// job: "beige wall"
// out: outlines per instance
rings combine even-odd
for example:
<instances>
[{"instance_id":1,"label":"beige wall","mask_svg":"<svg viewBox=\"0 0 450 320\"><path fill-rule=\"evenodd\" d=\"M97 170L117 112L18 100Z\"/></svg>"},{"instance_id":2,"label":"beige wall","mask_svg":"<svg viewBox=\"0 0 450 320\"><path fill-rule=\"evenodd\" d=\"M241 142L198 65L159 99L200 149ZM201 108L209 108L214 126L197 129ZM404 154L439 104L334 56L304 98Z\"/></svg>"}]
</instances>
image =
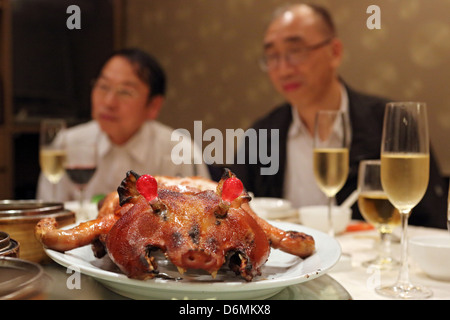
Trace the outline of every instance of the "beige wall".
<instances>
[{"instance_id":1,"label":"beige wall","mask_svg":"<svg viewBox=\"0 0 450 320\"><path fill-rule=\"evenodd\" d=\"M169 87L166 105L160 117L161 121L175 128L186 128L192 131L194 120L203 120L203 130L210 128L227 129L246 128L256 119L283 100L272 88L264 73L259 70L257 60L261 51L261 39L273 9L287 2L274 0L126 0L125 45L138 46L154 54L162 63L168 73ZM450 175L450 92L448 82L450 75L449 59L450 55L450 0L324 0L311 2L323 4L333 13L338 30L345 46L345 56L340 74L353 88L399 100L419 100L428 102L432 141L443 170ZM366 26L367 15L366 10L370 4L377 4L381 10L381 30L369 30Z\"/></svg>"}]
</instances>

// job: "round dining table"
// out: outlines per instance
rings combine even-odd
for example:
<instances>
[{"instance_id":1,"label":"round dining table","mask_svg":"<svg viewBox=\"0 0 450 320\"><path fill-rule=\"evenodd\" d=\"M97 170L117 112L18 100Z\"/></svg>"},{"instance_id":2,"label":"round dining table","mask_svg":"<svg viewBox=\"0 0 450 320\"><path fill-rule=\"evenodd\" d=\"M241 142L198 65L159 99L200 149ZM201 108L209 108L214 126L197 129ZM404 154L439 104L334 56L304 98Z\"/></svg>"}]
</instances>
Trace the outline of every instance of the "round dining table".
<instances>
[{"instance_id":1,"label":"round dining table","mask_svg":"<svg viewBox=\"0 0 450 320\"><path fill-rule=\"evenodd\" d=\"M319 277L287 288L271 298L273 300L369 300L390 299L376 293L375 288L380 285L394 283L398 275L398 267L388 270L383 270L373 267L364 267L363 263L375 257L380 240L379 235L375 229L359 231L349 231L336 235L336 240L340 245L342 253L340 259L330 270ZM71 278L74 272L52 261L43 265L45 271L51 279L48 289L47 299L70 300L95 300L130 299L108 289L95 279L81 273L77 286L71 285ZM416 262L409 256L410 268L410 278L413 283L426 286L432 290L433 294L430 299L450 299L450 281L441 281L430 278L420 269ZM408 238L425 235L445 235L450 236L447 230L422 227L409 225L408 230ZM400 261L400 228L394 230L391 248L393 256ZM353 221L350 223L361 224L361 221Z\"/></svg>"}]
</instances>

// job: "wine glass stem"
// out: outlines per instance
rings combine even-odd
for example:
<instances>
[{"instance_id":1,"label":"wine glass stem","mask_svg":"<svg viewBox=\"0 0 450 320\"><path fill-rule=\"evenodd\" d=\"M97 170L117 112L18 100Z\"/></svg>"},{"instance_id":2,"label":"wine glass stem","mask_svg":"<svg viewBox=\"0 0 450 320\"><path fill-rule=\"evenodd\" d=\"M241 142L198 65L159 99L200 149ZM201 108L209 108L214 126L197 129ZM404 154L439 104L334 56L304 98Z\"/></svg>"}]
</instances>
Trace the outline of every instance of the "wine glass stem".
<instances>
[{"instance_id":1,"label":"wine glass stem","mask_svg":"<svg viewBox=\"0 0 450 320\"><path fill-rule=\"evenodd\" d=\"M86 217L86 215L84 205L84 187L82 186L80 186L79 203L79 218L80 220L84 220Z\"/></svg>"},{"instance_id":2,"label":"wine glass stem","mask_svg":"<svg viewBox=\"0 0 450 320\"><path fill-rule=\"evenodd\" d=\"M51 182L51 186L52 190L51 193L52 191L52 196L50 197L52 197L51 201L56 201L56 183Z\"/></svg>"},{"instance_id":3,"label":"wine glass stem","mask_svg":"<svg viewBox=\"0 0 450 320\"><path fill-rule=\"evenodd\" d=\"M401 267L397 282L401 285L406 287L406 286L410 285L409 273L408 260L408 238L407 233L408 219L410 210L404 210L400 211L401 215L401 225L402 229L401 234Z\"/></svg>"},{"instance_id":4,"label":"wine glass stem","mask_svg":"<svg viewBox=\"0 0 450 320\"><path fill-rule=\"evenodd\" d=\"M380 256L383 261L387 261L390 258L391 254L391 249L390 247L391 243L390 234L385 232L380 232L381 244Z\"/></svg>"},{"instance_id":5,"label":"wine glass stem","mask_svg":"<svg viewBox=\"0 0 450 320\"><path fill-rule=\"evenodd\" d=\"M333 223L332 216L332 207L333 197L328 197L328 218L329 232L328 232L331 237L334 237L335 235Z\"/></svg>"}]
</instances>

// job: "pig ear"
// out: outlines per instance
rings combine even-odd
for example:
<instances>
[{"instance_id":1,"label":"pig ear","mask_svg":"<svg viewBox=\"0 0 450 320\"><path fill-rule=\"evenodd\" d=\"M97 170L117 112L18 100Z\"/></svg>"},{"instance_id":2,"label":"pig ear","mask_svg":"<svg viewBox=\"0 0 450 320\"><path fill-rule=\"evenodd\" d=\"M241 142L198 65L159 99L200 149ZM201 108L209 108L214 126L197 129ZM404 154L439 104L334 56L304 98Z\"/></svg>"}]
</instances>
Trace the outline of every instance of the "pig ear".
<instances>
[{"instance_id":1,"label":"pig ear","mask_svg":"<svg viewBox=\"0 0 450 320\"><path fill-rule=\"evenodd\" d=\"M226 201L231 202L235 199L240 196L244 189L242 182L237 178L233 177L226 179L223 185L222 192L222 200Z\"/></svg>"},{"instance_id":2,"label":"pig ear","mask_svg":"<svg viewBox=\"0 0 450 320\"><path fill-rule=\"evenodd\" d=\"M119 197L119 202L122 207L125 203L134 203L139 195L140 195L137 189L136 188L136 183L140 176L140 175L135 172L131 170L126 173L126 177L121 181L121 183L117 189L117 190Z\"/></svg>"},{"instance_id":3,"label":"pig ear","mask_svg":"<svg viewBox=\"0 0 450 320\"><path fill-rule=\"evenodd\" d=\"M149 202L156 198L158 195L157 191L158 191L157 181L156 180L153 176L149 175L143 175L141 176L140 176L136 183L136 185L137 189L142 196Z\"/></svg>"}]
</instances>

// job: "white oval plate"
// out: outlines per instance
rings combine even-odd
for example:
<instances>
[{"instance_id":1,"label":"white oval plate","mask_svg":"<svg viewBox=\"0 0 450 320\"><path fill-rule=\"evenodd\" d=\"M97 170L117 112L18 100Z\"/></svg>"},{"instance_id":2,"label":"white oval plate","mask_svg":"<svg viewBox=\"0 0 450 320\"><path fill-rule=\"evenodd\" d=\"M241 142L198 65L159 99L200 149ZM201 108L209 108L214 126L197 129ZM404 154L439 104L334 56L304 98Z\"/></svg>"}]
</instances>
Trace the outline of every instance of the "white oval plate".
<instances>
[{"instance_id":1,"label":"white oval plate","mask_svg":"<svg viewBox=\"0 0 450 320\"><path fill-rule=\"evenodd\" d=\"M341 252L340 244L333 238L322 232L293 223L269 221L270 223L284 230L294 230L304 232L314 237L316 245L316 252L305 260L272 248L268 261L262 268L262 274L249 283L225 268L222 269L214 280L209 274L196 270L184 274L181 279L169 279L157 278L145 281L128 278L115 266L107 256L101 259L95 258L89 245L62 253L49 249L45 249L48 256L58 263L66 267L70 267L94 278L111 290L124 296L136 299L229 299L233 300L244 299L267 299L289 286L314 279L325 273L338 262ZM164 259L158 261L160 273L173 277L179 277L175 267Z\"/></svg>"}]
</instances>

